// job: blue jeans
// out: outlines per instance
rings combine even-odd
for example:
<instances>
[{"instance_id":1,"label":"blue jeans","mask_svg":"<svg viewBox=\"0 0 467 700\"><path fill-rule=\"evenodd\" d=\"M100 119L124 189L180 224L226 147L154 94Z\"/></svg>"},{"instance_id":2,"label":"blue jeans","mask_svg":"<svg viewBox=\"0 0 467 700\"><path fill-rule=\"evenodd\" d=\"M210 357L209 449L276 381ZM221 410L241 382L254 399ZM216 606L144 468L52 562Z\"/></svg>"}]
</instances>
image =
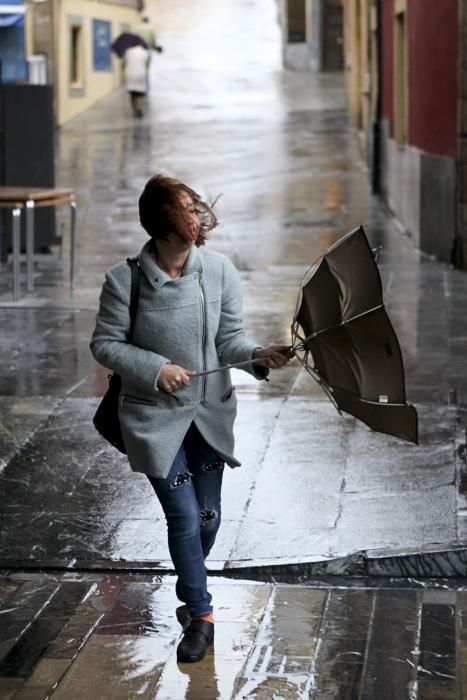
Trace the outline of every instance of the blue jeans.
<instances>
[{"instance_id":1,"label":"blue jeans","mask_svg":"<svg viewBox=\"0 0 467 700\"><path fill-rule=\"evenodd\" d=\"M204 562L214 543L221 519L221 490L224 464L217 454L205 441L194 424L192 423L176 456L167 477L163 478L148 477L157 495L165 514L168 531L168 546L178 579L177 584L177 595L187 606L192 618L199 618L212 612L211 597L207 589L207 576Z\"/></svg>"}]
</instances>

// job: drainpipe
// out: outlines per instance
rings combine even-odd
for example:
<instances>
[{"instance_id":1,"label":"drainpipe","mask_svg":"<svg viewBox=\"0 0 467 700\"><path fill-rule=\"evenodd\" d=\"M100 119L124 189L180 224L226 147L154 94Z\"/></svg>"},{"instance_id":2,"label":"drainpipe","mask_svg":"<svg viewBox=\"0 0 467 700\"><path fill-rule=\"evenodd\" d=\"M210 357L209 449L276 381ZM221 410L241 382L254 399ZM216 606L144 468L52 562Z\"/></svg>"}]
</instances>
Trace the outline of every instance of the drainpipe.
<instances>
[{"instance_id":1,"label":"drainpipe","mask_svg":"<svg viewBox=\"0 0 467 700\"><path fill-rule=\"evenodd\" d=\"M5 101L3 77L3 67L2 60L0 60L0 185L5 185L6 168L5 159L6 136L5 131ZM1 236L0 241L0 262L5 263L7 259L7 251L6 236ZM6 231L7 213L6 208L5 209L0 210L0 230Z\"/></svg>"},{"instance_id":2,"label":"drainpipe","mask_svg":"<svg viewBox=\"0 0 467 700\"><path fill-rule=\"evenodd\" d=\"M5 110L4 101L5 101L3 84L3 64L0 58L0 186L5 184L5 136L5 119L4 114Z\"/></svg>"},{"instance_id":3,"label":"drainpipe","mask_svg":"<svg viewBox=\"0 0 467 700\"><path fill-rule=\"evenodd\" d=\"M376 0L376 33L377 55L377 83L376 88L377 92L376 107L376 112L373 116L372 131L373 141L371 171L371 180L372 192L376 194L381 194L381 132L382 110L383 67L382 64L383 57L382 44L382 0Z\"/></svg>"}]
</instances>

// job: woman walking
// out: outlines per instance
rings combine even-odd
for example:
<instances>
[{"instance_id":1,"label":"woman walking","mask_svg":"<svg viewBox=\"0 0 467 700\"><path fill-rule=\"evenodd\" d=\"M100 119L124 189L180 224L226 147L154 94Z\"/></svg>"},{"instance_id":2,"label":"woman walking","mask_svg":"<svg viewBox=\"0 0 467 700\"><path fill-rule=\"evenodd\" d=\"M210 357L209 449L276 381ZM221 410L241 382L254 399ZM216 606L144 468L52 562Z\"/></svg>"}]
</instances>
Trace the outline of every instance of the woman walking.
<instances>
[{"instance_id":1,"label":"woman walking","mask_svg":"<svg viewBox=\"0 0 467 700\"><path fill-rule=\"evenodd\" d=\"M284 366L291 358L288 346L276 345L260 347L246 338L243 328L240 278L227 256L202 249L208 232L218 223L213 211L192 189L175 179L157 175L149 180L139 200L140 222L150 238L139 254L139 300L132 336L129 343L131 270L125 261L107 271L91 346L95 360L121 375L120 422L131 469L146 474L163 508L167 522L169 550L177 576L176 595L185 604L177 609L177 616L184 626L184 635L177 649L178 660L184 662L200 661L214 638L213 610L207 584L205 561L214 543L221 519L221 489L224 464L234 467L241 466L234 456L233 426L236 413L236 398L228 370L193 378L196 372L259 358L259 364L248 364L245 370L263 380L270 370Z\"/></svg>"},{"instance_id":2,"label":"woman walking","mask_svg":"<svg viewBox=\"0 0 467 700\"><path fill-rule=\"evenodd\" d=\"M125 52L123 59L125 70L125 85L130 98L133 116L140 118L143 116L142 103L147 91L147 84L148 80L147 76L150 54L148 50L140 45L128 48Z\"/></svg>"}]
</instances>

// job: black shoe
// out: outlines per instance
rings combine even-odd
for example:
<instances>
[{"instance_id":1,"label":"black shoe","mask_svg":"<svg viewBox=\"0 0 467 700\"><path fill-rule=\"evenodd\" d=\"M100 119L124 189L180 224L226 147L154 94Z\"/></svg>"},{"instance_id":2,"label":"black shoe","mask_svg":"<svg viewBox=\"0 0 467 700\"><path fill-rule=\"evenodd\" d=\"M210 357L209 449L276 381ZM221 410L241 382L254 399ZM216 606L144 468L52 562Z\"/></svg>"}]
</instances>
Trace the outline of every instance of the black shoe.
<instances>
[{"instance_id":1,"label":"black shoe","mask_svg":"<svg viewBox=\"0 0 467 700\"><path fill-rule=\"evenodd\" d=\"M204 658L207 648L213 644L214 636L214 623L203 620L192 620L185 631L182 639L177 648L177 658L178 662L182 662L191 663L199 661Z\"/></svg>"},{"instance_id":2,"label":"black shoe","mask_svg":"<svg viewBox=\"0 0 467 700\"><path fill-rule=\"evenodd\" d=\"M176 616L179 623L184 630L191 620L191 618L188 607L189 606L183 605L176 608Z\"/></svg>"}]
</instances>

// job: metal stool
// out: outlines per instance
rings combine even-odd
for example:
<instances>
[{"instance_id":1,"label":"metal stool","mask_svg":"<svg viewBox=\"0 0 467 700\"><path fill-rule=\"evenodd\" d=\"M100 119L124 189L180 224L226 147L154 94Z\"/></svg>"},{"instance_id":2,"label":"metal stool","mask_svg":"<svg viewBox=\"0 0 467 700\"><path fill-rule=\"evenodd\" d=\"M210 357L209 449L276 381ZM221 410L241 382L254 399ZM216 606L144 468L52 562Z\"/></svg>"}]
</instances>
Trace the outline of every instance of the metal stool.
<instances>
[{"instance_id":1,"label":"metal stool","mask_svg":"<svg viewBox=\"0 0 467 700\"><path fill-rule=\"evenodd\" d=\"M21 216L24 209L26 218L26 286L27 292L32 292L34 288L33 272L34 268L34 208L39 207L55 206L66 203L70 209L70 288L74 289L75 255L76 204L73 189L13 187L0 187L0 208L7 208L12 210L12 243L13 265L13 298L15 302L20 298L21 288L20 274L21 234Z\"/></svg>"}]
</instances>

